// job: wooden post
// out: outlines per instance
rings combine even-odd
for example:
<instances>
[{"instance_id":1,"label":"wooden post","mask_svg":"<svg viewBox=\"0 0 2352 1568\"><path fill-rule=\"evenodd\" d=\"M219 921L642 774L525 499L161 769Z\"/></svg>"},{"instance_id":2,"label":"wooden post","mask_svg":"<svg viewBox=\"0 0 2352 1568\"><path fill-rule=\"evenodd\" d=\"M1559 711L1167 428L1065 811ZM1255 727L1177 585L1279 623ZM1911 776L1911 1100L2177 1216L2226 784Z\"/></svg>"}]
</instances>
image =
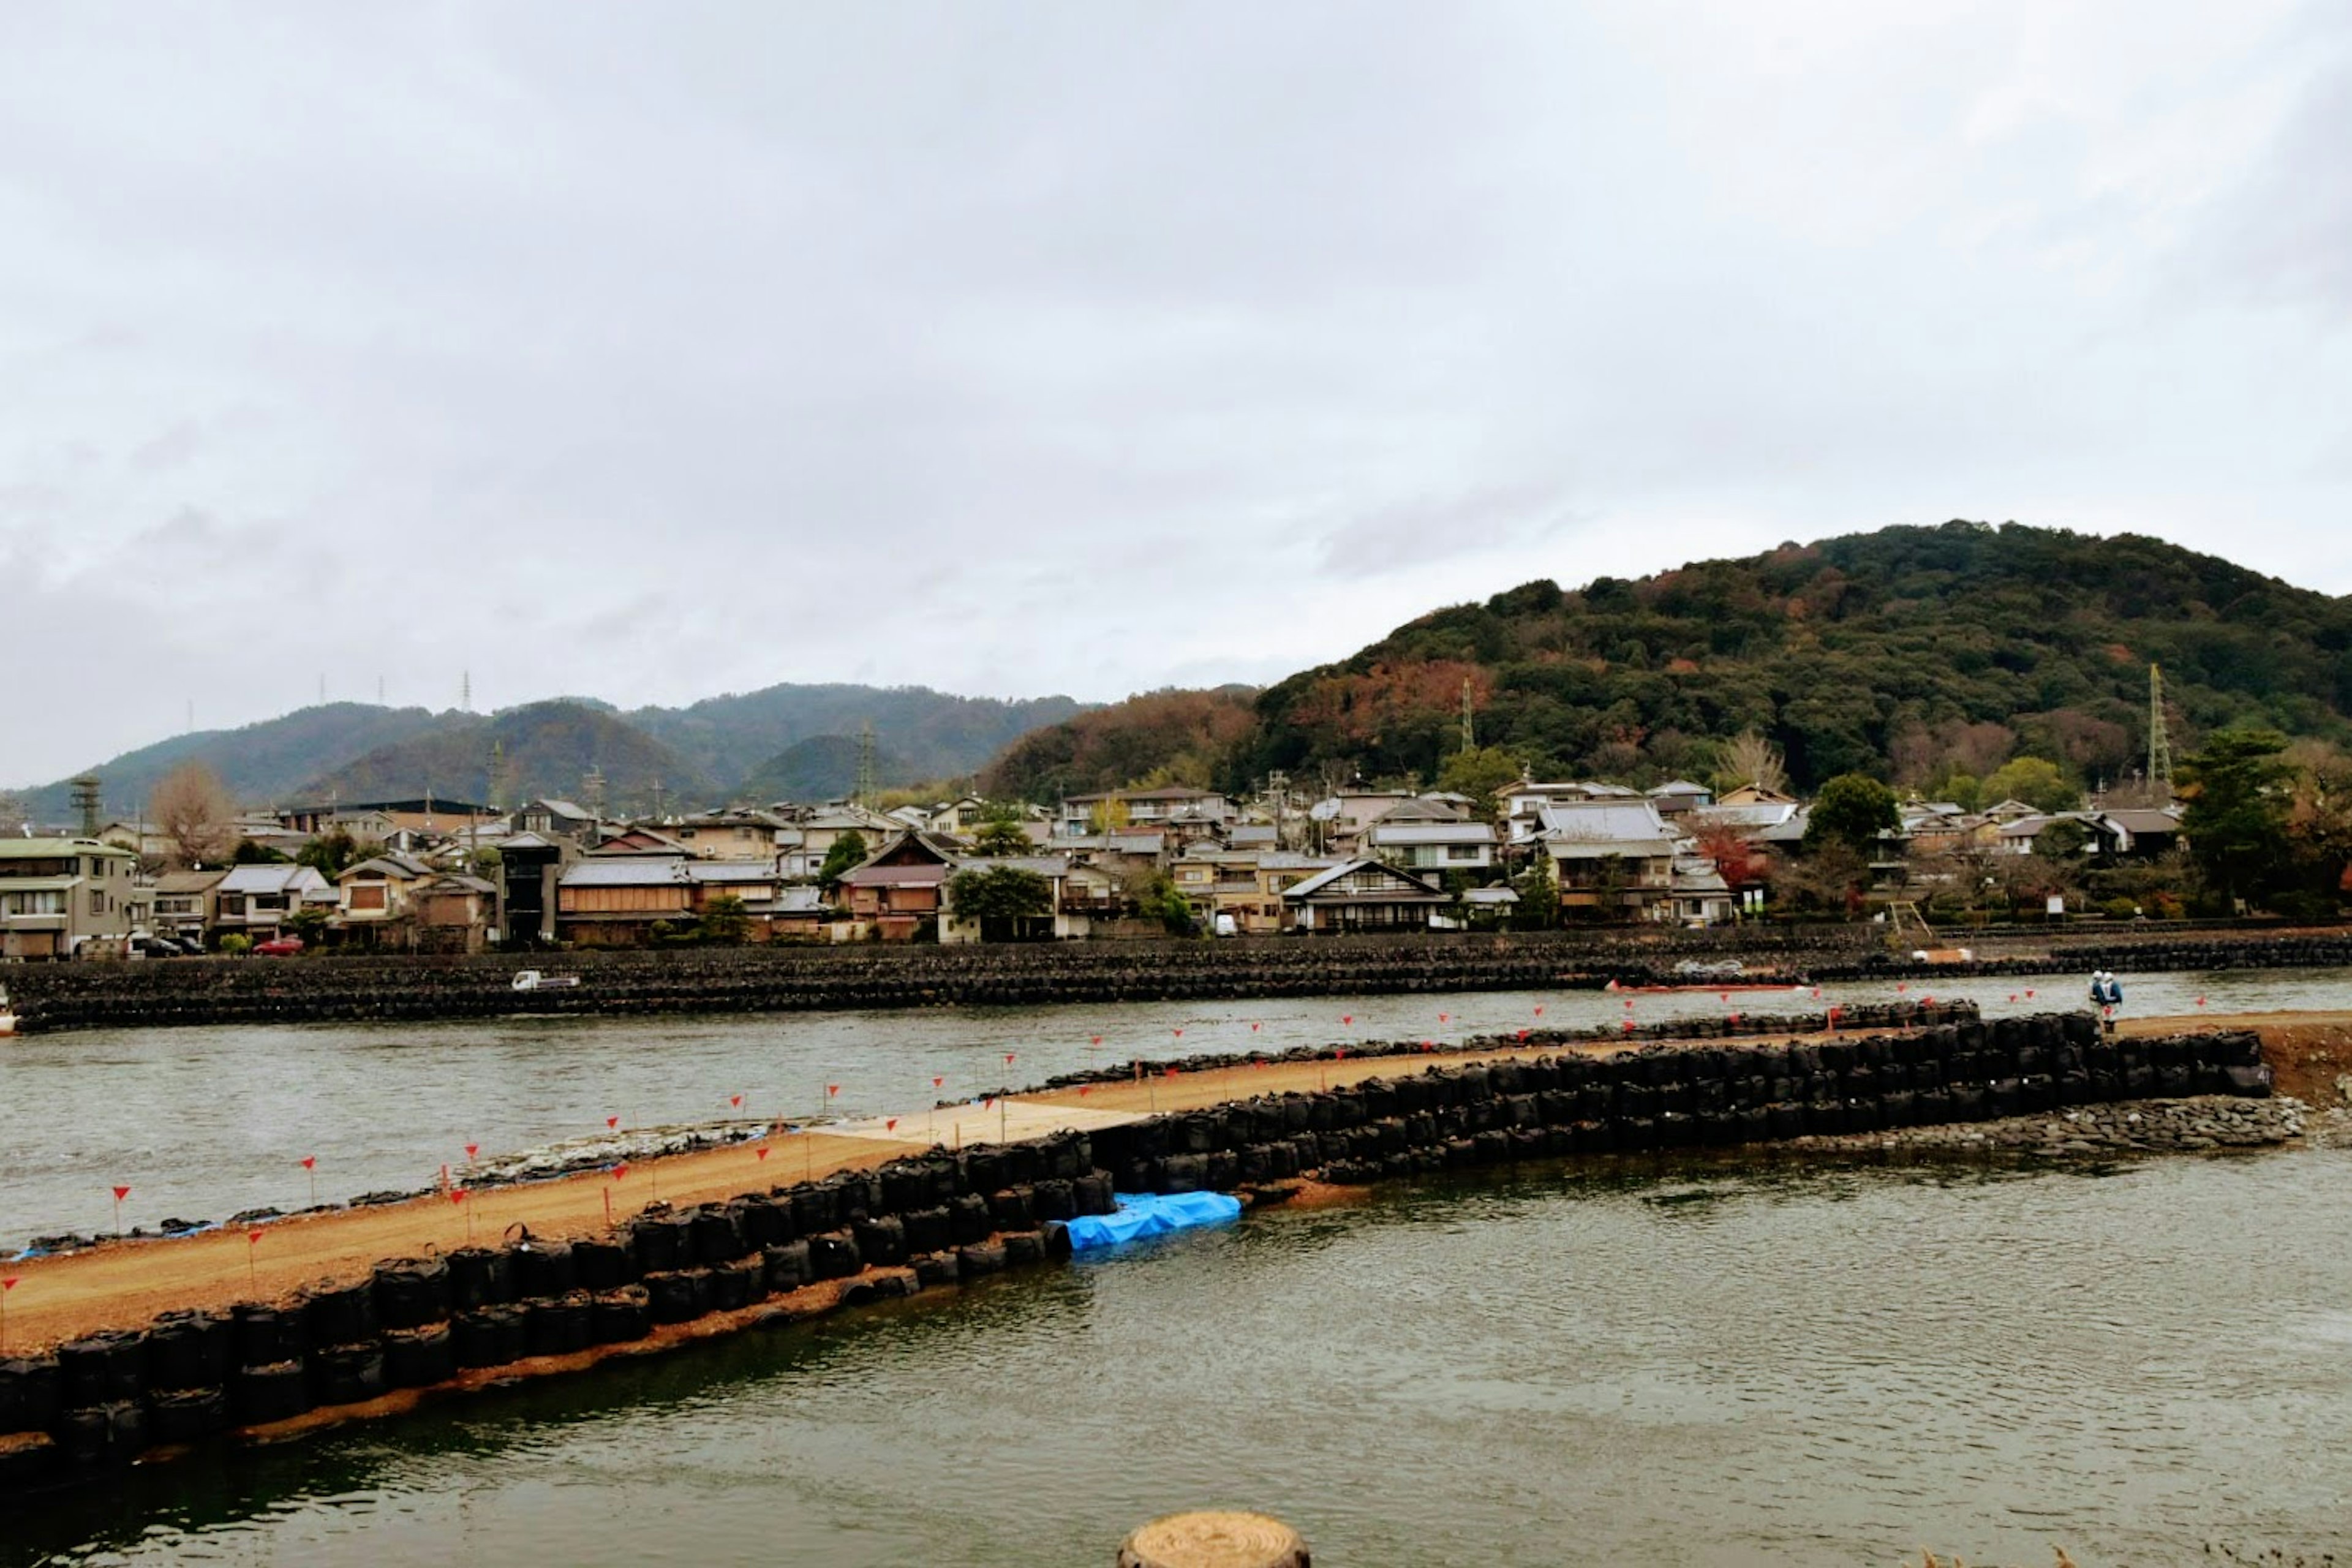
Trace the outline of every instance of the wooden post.
<instances>
[{"instance_id":1,"label":"wooden post","mask_svg":"<svg viewBox=\"0 0 2352 1568\"><path fill-rule=\"evenodd\" d=\"M1121 1544L1117 1568L1311 1568L1307 1542L1291 1528L1265 1515L1238 1511L1202 1511L1167 1516L1139 1528Z\"/></svg>"}]
</instances>

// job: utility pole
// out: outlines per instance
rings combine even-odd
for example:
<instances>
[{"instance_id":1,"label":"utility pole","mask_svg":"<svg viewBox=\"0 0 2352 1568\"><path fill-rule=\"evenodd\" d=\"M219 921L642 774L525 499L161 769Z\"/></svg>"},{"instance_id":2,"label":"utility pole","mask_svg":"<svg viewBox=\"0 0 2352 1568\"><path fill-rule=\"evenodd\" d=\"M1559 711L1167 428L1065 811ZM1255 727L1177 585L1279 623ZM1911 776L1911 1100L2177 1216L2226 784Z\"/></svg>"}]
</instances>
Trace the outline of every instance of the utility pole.
<instances>
[{"instance_id":1,"label":"utility pole","mask_svg":"<svg viewBox=\"0 0 2352 1568\"><path fill-rule=\"evenodd\" d=\"M2165 715L2160 666L2152 661L2149 671L2150 705L2147 772L2151 793L2159 789L2168 803L2172 796L2173 765Z\"/></svg>"},{"instance_id":2,"label":"utility pole","mask_svg":"<svg viewBox=\"0 0 2352 1568\"><path fill-rule=\"evenodd\" d=\"M661 779L656 775L652 779L651 791L654 809L653 816L657 824L663 820L663 808L665 790Z\"/></svg>"},{"instance_id":3,"label":"utility pole","mask_svg":"<svg viewBox=\"0 0 2352 1568\"><path fill-rule=\"evenodd\" d=\"M1473 686L1471 679L1466 676L1462 682L1460 724L1460 750L1465 753L1476 750L1473 705Z\"/></svg>"},{"instance_id":4,"label":"utility pole","mask_svg":"<svg viewBox=\"0 0 2352 1568\"><path fill-rule=\"evenodd\" d=\"M593 817L601 823L605 812L606 781L599 766L593 765L583 779L583 792L586 798L585 802Z\"/></svg>"}]
</instances>

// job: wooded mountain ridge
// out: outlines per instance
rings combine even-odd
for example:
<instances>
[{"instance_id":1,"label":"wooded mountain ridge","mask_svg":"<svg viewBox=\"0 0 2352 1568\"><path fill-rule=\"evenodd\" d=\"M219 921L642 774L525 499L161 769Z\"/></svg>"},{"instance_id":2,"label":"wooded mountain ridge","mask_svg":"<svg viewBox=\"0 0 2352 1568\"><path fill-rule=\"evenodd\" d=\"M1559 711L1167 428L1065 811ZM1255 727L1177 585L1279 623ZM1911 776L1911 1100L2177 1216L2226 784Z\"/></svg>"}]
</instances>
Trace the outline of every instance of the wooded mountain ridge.
<instances>
[{"instance_id":1,"label":"wooded mountain ridge","mask_svg":"<svg viewBox=\"0 0 2352 1568\"><path fill-rule=\"evenodd\" d=\"M89 770L100 778L108 817L137 813L163 777L185 762L204 763L221 777L233 800L253 806L436 795L474 802L579 794L591 768L603 773L613 811L652 809L656 781L665 805L674 809L782 797L755 793L783 782L838 794L854 784L860 731L873 725L877 781L886 785L969 776L1026 730L1076 716L1084 707L1066 695L1016 700L960 697L920 688L786 684L674 708L648 707L625 712L593 698L564 697L482 714L345 702L319 705L235 730L187 733L125 753ZM68 820L70 780L24 792L29 813L44 822ZM494 757L502 763L502 778L490 778Z\"/></svg>"},{"instance_id":2,"label":"wooded mountain ridge","mask_svg":"<svg viewBox=\"0 0 2352 1568\"><path fill-rule=\"evenodd\" d=\"M1770 742L1801 790L1852 771L1927 790L1961 773L1980 779L2013 755L2048 758L2085 785L2129 780L2147 754L2149 665L2161 665L2171 748L2179 755L2213 730L2251 724L2339 742L2352 735L2352 605L2151 537L1956 521L1890 528L1565 590L1548 578L1421 616L1341 661L1297 673L1258 694L1156 692L1022 737L983 777L993 792L1038 799L1149 781L1252 789L1276 770L1307 786L1353 778L1432 781L1460 745L1465 688L1478 747L1496 748L1540 776L1597 776L1636 784L1710 773L1727 742L1747 731Z\"/></svg>"}]
</instances>

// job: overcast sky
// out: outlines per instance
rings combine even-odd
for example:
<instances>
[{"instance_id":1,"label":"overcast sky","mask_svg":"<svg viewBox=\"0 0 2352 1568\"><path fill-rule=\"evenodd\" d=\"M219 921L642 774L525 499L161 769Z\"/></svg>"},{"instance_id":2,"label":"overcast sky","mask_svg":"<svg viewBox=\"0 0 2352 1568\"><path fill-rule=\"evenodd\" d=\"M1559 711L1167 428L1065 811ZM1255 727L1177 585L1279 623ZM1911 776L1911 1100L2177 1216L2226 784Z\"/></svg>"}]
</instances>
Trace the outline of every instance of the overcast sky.
<instances>
[{"instance_id":1,"label":"overcast sky","mask_svg":"<svg viewBox=\"0 0 2352 1568\"><path fill-rule=\"evenodd\" d=\"M1568 584L1875 526L1965 517L2157 533L2338 595L2352 590L2352 6L2262 0L1996 5L1125 4L118 5L10 0L0 32L0 784L42 781L184 727L225 727L331 696L455 706L464 669L483 709L566 692L666 703L790 679L919 683L962 693L1113 699L1151 686L1266 679L1349 651L1424 610L1548 574Z\"/></svg>"}]
</instances>

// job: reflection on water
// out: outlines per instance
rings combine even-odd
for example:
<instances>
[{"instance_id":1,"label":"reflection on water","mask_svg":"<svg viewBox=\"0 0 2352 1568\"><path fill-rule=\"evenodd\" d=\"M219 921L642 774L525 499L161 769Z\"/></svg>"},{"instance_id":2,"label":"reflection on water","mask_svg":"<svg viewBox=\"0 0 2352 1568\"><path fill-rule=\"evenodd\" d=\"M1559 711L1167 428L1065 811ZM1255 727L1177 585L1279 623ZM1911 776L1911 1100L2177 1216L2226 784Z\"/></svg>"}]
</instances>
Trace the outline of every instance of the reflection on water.
<instances>
[{"instance_id":1,"label":"reflection on water","mask_svg":"<svg viewBox=\"0 0 2352 1568\"><path fill-rule=\"evenodd\" d=\"M1821 998L1732 993L1621 998L1596 992L1517 993L749 1016L608 1020L519 1019L461 1023L77 1032L17 1039L0 1051L0 1099L9 1134L0 1141L0 1246L41 1234L111 1228L110 1185L130 1184L125 1223L217 1219L250 1207L299 1208L309 1197L299 1158L316 1154L322 1195L422 1188L470 1142L495 1155L600 1133L608 1115L633 1126L701 1123L730 1116L886 1115L930 1102L935 1075L955 1098L1129 1058L1393 1038L1454 1040L1544 1024L1564 1027L1804 1008L1933 994L1975 998L1992 1015L2077 1006L2079 976L1822 988ZM2126 976L2132 1014L2212 1011L2341 1005L2352 991L2352 970Z\"/></svg>"},{"instance_id":2,"label":"reflection on water","mask_svg":"<svg viewBox=\"0 0 2352 1568\"><path fill-rule=\"evenodd\" d=\"M2101 1174L1681 1163L1599 1173L1561 1167L1396 1187L1361 1206L1263 1215L1125 1254L524 1390L289 1447L154 1468L124 1494L46 1502L0 1537L0 1562L446 1563L1099 1564L1134 1522L1187 1505L1258 1506L1294 1521L1330 1564L1888 1563L1924 1542L1983 1561L2046 1562L2053 1542L2090 1564L2205 1562L2205 1543L2313 1552L2338 1547L2352 1524L2351 1250L2336 1244L2352 1155L2295 1152L2119 1165Z\"/></svg>"}]
</instances>

